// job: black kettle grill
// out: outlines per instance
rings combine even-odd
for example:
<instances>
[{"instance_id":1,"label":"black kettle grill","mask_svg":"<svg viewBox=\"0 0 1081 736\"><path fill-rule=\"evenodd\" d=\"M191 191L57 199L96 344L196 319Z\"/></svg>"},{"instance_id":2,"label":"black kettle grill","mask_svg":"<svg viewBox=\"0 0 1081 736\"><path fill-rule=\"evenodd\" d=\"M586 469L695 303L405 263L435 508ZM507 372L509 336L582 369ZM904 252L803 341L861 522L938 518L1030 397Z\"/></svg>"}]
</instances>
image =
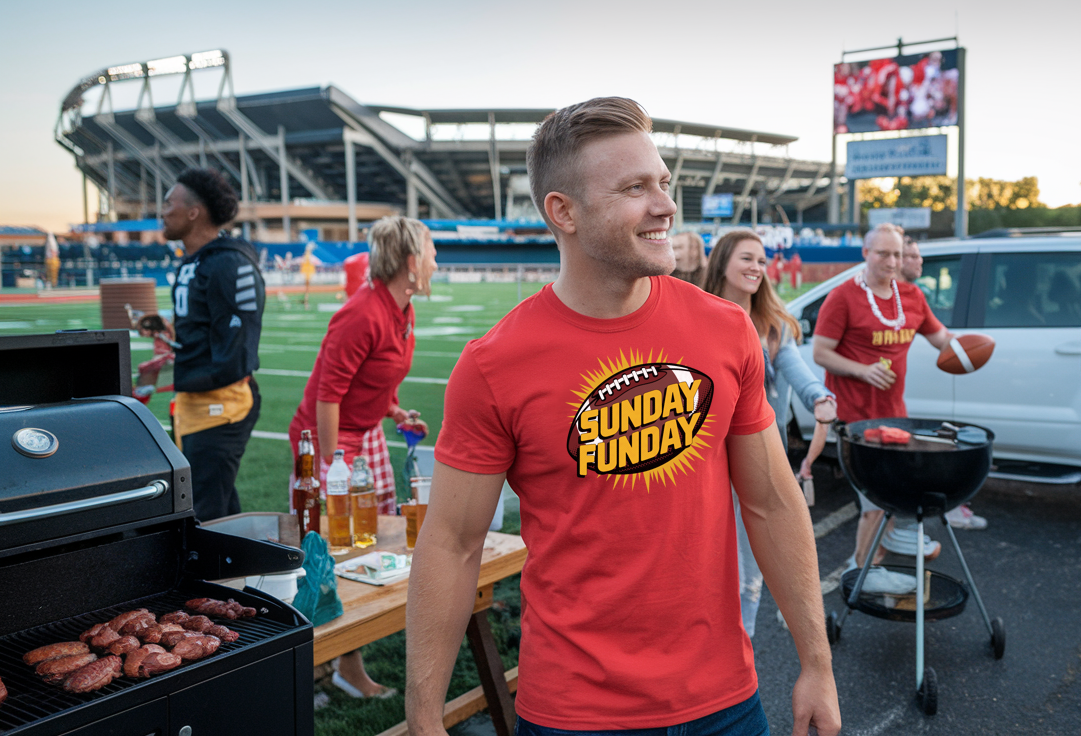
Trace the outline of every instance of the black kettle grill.
<instances>
[{"instance_id":1,"label":"black kettle grill","mask_svg":"<svg viewBox=\"0 0 1081 736\"><path fill-rule=\"evenodd\" d=\"M189 465L153 415L131 396L129 337L125 330L0 337L0 674L9 694L0 707L0 734L88 736L113 733L188 736L235 733L307 735L314 733L312 624L290 606L250 587L239 590L209 582L294 569L304 562L301 550L201 529L193 516ZM215 654L148 679L119 678L99 690L76 695L44 682L22 660L22 654L43 645L74 640L92 625L141 606L158 615L183 608L186 601L196 597L232 598L259 611L255 619L217 620L240 634L237 642L223 643Z\"/></svg>"},{"instance_id":2,"label":"black kettle grill","mask_svg":"<svg viewBox=\"0 0 1081 736\"><path fill-rule=\"evenodd\" d=\"M934 669L924 665L924 621L944 619L961 613L971 591L988 630L995 660L1004 656L1005 628L1001 618L990 619L945 513L969 500L981 488L992 465L993 432L975 425L931 419L885 418L837 425L838 455L843 472L852 486L885 511L863 567L843 573L841 590L847 605L840 615L832 611L827 618L827 633L831 645L839 641L845 617L854 609L882 619L916 622L916 673L917 699L925 715L937 713L938 687ZM886 566L889 571L915 576L917 587L913 607L897 598L862 591L888 522L894 513L917 518L916 567ZM962 567L968 588L956 579L934 571L926 571L931 579L929 599L925 604L924 523L924 516L939 516ZM867 430L885 426L904 430L912 435L908 444L886 444L866 438Z\"/></svg>"}]
</instances>

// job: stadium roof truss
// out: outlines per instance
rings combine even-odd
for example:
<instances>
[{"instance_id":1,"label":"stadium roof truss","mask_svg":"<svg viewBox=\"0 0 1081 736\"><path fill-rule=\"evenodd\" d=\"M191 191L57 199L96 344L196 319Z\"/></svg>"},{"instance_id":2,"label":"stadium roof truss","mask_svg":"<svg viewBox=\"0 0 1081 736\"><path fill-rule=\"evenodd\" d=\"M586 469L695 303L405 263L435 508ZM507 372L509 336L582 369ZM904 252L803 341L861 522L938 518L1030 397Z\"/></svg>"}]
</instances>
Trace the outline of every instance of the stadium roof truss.
<instances>
[{"instance_id":1,"label":"stadium roof truss","mask_svg":"<svg viewBox=\"0 0 1081 736\"><path fill-rule=\"evenodd\" d=\"M537 217L528 202L525 156L529 129L550 113L550 109L454 109L430 110L362 104L334 86L235 96L228 52L216 50L106 68L82 81L64 98L55 132L56 140L72 152L80 169L107 196L111 208L125 216L146 217L160 212L163 194L186 166L216 167L235 183L245 203L280 203L279 214L288 232L290 216L300 217L314 205L346 214L351 240L356 238L358 214L373 211L366 204L433 218L490 218ZM787 217L785 210L798 213L825 202L830 164L789 158L785 148L795 137L654 118L654 138L673 176L673 194L686 221L701 220L701 195L727 192L735 195L735 222L746 208ZM176 104L154 105L154 79L168 75L182 76ZM135 109L114 110L112 88L117 83L141 85ZM193 72L220 72L216 98L196 100ZM88 91L101 87L96 106L86 100Z\"/></svg>"}]
</instances>

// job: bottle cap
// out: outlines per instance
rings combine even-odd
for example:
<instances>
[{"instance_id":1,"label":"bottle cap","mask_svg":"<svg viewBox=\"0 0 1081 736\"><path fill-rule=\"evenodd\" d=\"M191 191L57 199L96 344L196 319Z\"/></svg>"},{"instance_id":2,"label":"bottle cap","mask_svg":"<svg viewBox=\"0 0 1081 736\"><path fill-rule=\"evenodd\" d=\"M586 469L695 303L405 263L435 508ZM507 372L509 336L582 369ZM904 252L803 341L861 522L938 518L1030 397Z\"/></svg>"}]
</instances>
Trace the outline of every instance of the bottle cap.
<instances>
[{"instance_id":1,"label":"bottle cap","mask_svg":"<svg viewBox=\"0 0 1081 736\"><path fill-rule=\"evenodd\" d=\"M334 460L343 459L344 459L344 450L339 449L334 451Z\"/></svg>"}]
</instances>

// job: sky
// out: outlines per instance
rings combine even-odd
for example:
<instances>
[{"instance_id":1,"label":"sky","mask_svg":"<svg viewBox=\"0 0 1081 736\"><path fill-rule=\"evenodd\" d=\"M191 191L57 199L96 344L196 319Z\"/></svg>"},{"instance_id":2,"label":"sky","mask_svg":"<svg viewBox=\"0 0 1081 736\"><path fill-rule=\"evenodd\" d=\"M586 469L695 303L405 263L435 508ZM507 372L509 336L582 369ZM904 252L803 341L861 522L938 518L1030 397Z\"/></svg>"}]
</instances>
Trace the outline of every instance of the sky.
<instances>
[{"instance_id":1,"label":"sky","mask_svg":"<svg viewBox=\"0 0 1081 736\"><path fill-rule=\"evenodd\" d=\"M81 78L109 66L216 48L229 50L236 94L335 84L359 102L416 107L559 107L600 95L622 95L638 100L653 116L799 136L787 153L801 159L828 161L831 153L832 67L845 51L956 35L967 49L966 176L1005 179L1038 176L1042 200L1051 206L1081 203L1081 47L1075 36L1081 24L1081 2L1066 0L947 2L932 4L777 0L772 3L676 0L666 2L570 0L522 3L513 0L294 2L240 0L217 4L157 4L121 5L60 0L49 3L7 3L0 18L0 64L6 75L0 89L0 225L34 225L59 232L82 219L82 179L69 152L53 140L60 101Z\"/></svg>"}]
</instances>

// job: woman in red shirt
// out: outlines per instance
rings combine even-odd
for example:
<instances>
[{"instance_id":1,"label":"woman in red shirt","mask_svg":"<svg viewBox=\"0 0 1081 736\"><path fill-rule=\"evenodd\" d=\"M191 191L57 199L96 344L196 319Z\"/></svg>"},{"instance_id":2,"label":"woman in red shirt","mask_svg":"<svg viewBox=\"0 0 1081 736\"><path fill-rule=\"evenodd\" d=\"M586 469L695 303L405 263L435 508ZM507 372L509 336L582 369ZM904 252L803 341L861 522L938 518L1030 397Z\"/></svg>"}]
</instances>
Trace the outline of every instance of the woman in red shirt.
<instances>
[{"instance_id":1,"label":"woman in red shirt","mask_svg":"<svg viewBox=\"0 0 1081 736\"><path fill-rule=\"evenodd\" d=\"M378 221L370 231L370 278L332 317L300 405L288 429L295 459L301 431L311 429L320 464L321 489L326 488L326 474L336 449L344 450L347 465L358 455L364 456L373 475L381 515L395 513L394 475L381 423L385 417L413 424L423 436L428 430L416 411L405 411L399 406L397 388L410 370L415 343L412 295L430 293L430 280L437 267L435 246L426 225L415 219L389 216ZM359 650L341 658L333 682L357 697L386 697L394 692L370 679L365 672Z\"/></svg>"}]
</instances>

